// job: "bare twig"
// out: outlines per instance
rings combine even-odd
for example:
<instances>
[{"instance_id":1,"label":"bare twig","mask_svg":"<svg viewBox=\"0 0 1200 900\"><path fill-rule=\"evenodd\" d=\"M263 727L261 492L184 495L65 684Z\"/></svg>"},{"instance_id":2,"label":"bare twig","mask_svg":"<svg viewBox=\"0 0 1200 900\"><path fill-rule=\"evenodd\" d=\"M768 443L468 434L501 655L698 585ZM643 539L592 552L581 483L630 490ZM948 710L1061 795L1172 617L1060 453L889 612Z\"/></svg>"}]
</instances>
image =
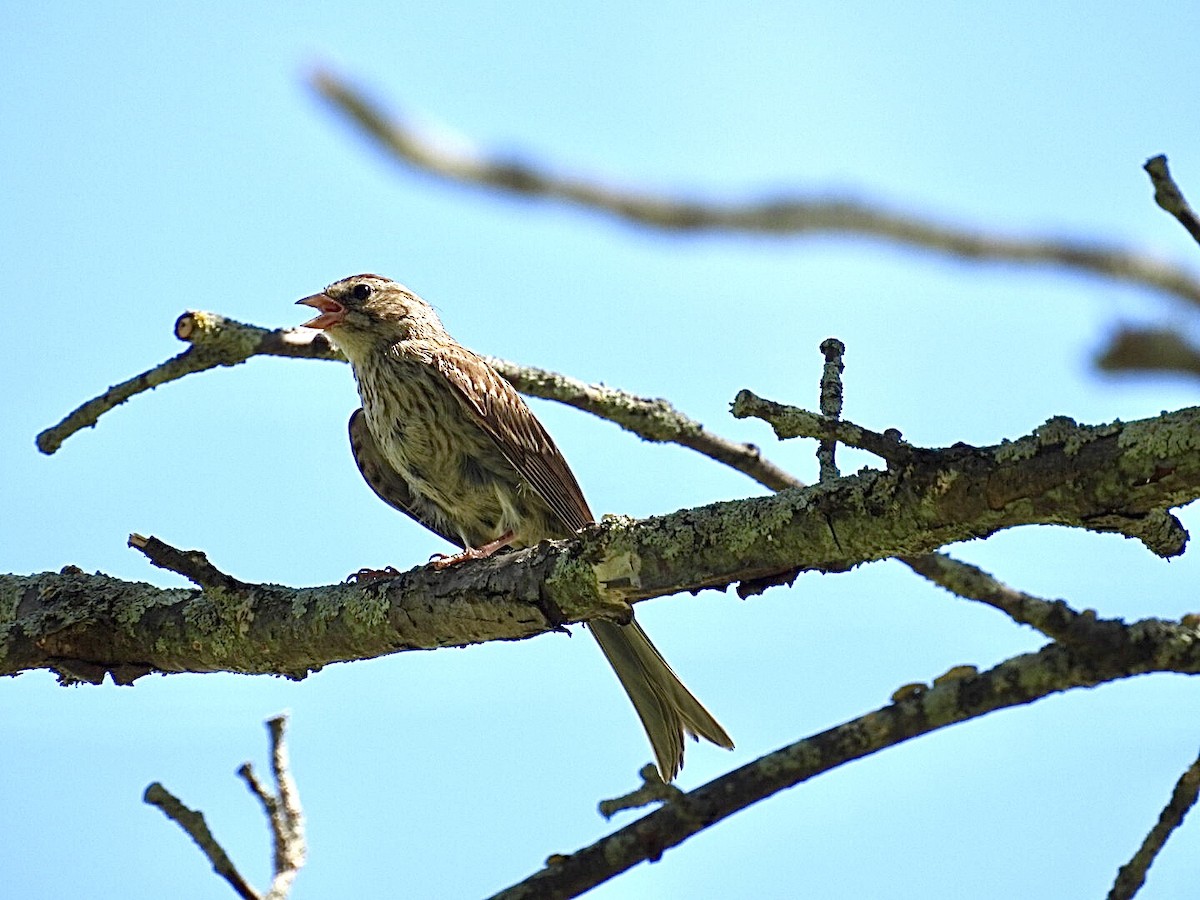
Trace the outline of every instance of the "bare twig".
<instances>
[{"instance_id":1,"label":"bare twig","mask_svg":"<svg viewBox=\"0 0 1200 900\"><path fill-rule=\"evenodd\" d=\"M638 788L622 796L602 801L598 804L598 809L603 818L610 819L618 812L642 807L657 802L670 802L683 796L683 792L674 785L663 781L656 767L652 764L648 764L638 771L643 783Z\"/></svg>"},{"instance_id":2,"label":"bare twig","mask_svg":"<svg viewBox=\"0 0 1200 900\"><path fill-rule=\"evenodd\" d=\"M1072 686L1095 685L1122 677L1114 671L1143 656L1145 641L1157 642L1162 636L1180 651L1191 646L1190 631L1155 619L1128 626L1116 621L1120 640L1088 653L1056 644L1006 661L982 674L959 673L897 702L771 753L677 798L631 824L570 855L557 855L540 871L494 896L493 900L576 897L641 862L659 859L663 853L695 834L769 796L845 764L929 732L997 710L1034 701Z\"/></svg>"},{"instance_id":3,"label":"bare twig","mask_svg":"<svg viewBox=\"0 0 1200 900\"><path fill-rule=\"evenodd\" d=\"M422 172L457 183L467 183L511 193L563 201L649 227L680 232L723 231L778 235L843 234L868 237L960 258L1023 265L1063 268L1130 283L1171 294L1200 306L1200 282L1193 272L1120 245L1048 236L1017 237L939 222L856 200L785 196L740 203L721 203L677 198L599 184L582 178L553 174L536 165L510 159L498 159L456 146L452 148L382 110L357 89L329 71L317 71L310 80L315 92L395 159Z\"/></svg>"},{"instance_id":4,"label":"bare twig","mask_svg":"<svg viewBox=\"0 0 1200 900\"><path fill-rule=\"evenodd\" d=\"M985 603L1005 613L1018 623L1029 625L1052 639L1072 642L1074 635L1073 627L1081 616L1063 601L1048 601L1011 588L977 567L940 553L935 553L917 557L901 557L902 561L917 573L963 598Z\"/></svg>"},{"instance_id":5,"label":"bare twig","mask_svg":"<svg viewBox=\"0 0 1200 900\"><path fill-rule=\"evenodd\" d=\"M801 481L764 458L757 446L747 443L735 443L710 432L703 425L680 412L666 400L645 398L600 384L589 384L567 376L494 358L488 360L519 390L528 395L560 402L610 421L648 441L674 443L687 447L739 471L772 490L804 486Z\"/></svg>"},{"instance_id":6,"label":"bare twig","mask_svg":"<svg viewBox=\"0 0 1200 900\"><path fill-rule=\"evenodd\" d=\"M271 744L272 770L277 789L274 794L255 776L249 762L240 767L238 773L261 803L271 828L273 839L273 875L272 884L266 895L262 895L247 883L208 829L203 814L189 809L157 782L150 785L144 795L145 802L158 807L181 827L197 844L216 870L244 900L284 900L290 892L292 883L305 862L306 852L304 821L297 790L288 765L285 736L286 716L281 715L269 719L267 723Z\"/></svg>"},{"instance_id":7,"label":"bare twig","mask_svg":"<svg viewBox=\"0 0 1200 900\"><path fill-rule=\"evenodd\" d=\"M1157 205L1176 218L1196 241L1200 244L1200 218L1190 206L1170 174L1166 155L1158 155L1148 160L1143 168L1149 175L1155 190L1154 198Z\"/></svg>"},{"instance_id":8,"label":"bare twig","mask_svg":"<svg viewBox=\"0 0 1200 900\"><path fill-rule=\"evenodd\" d=\"M1168 802L1142 844L1128 863L1120 868L1113 886L1108 896L1109 900L1127 900L1137 894L1145 882L1148 870L1174 830L1181 825L1185 817L1195 804L1200 793L1200 758L1197 758L1180 777Z\"/></svg>"},{"instance_id":9,"label":"bare twig","mask_svg":"<svg viewBox=\"0 0 1200 900\"><path fill-rule=\"evenodd\" d=\"M273 880L265 900L281 900L289 894L291 885L306 859L306 843L304 829L304 818L295 782L290 773L285 736L287 717L280 715L267 720L271 746L271 766L276 788L273 794L257 777L250 763L246 763L237 771L261 803L270 825L273 842Z\"/></svg>"},{"instance_id":10,"label":"bare twig","mask_svg":"<svg viewBox=\"0 0 1200 900\"><path fill-rule=\"evenodd\" d=\"M213 565L201 550L182 551L152 536L148 537L134 533L128 537L128 546L141 552L157 567L180 574L202 588L214 588L243 593L248 589L248 585L222 572Z\"/></svg>"},{"instance_id":11,"label":"bare twig","mask_svg":"<svg viewBox=\"0 0 1200 900\"><path fill-rule=\"evenodd\" d=\"M157 807L170 819L178 824L200 848L216 872L225 879L243 900L261 900L261 896L244 878L208 829L203 813L190 809L156 781L147 787L143 798L146 803Z\"/></svg>"}]
</instances>

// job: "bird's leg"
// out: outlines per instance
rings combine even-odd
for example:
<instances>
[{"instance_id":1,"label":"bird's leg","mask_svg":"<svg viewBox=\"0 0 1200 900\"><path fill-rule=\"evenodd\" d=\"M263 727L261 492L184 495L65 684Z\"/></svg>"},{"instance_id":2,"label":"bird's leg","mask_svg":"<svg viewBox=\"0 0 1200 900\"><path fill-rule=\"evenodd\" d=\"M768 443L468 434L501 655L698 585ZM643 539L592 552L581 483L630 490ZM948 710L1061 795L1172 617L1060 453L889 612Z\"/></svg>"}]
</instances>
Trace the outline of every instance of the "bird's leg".
<instances>
[{"instance_id":1,"label":"bird's leg","mask_svg":"<svg viewBox=\"0 0 1200 900\"><path fill-rule=\"evenodd\" d=\"M432 566L437 569L443 569L457 564L466 560L487 558L512 543L514 536L513 530L509 530L494 540L482 545L477 548L468 547L456 554L451 555L435 554L431 559Z\"/></svg>"}]
</instances>

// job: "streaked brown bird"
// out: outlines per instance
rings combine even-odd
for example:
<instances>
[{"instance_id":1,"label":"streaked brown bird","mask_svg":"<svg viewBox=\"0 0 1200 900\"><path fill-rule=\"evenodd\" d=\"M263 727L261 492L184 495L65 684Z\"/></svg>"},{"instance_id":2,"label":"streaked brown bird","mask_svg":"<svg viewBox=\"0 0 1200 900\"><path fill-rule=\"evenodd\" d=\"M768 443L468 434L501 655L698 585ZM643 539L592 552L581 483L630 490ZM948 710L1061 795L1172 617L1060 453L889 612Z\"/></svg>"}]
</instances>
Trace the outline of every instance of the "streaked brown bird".
<instances>
[{"instance_id":1,"label":"streaked brown bird","mask_svg":"<svg viewBox=\"0 0 1200 900\"><path fill-rule=\"evenodd\" d=\"M457 343L445 330L433 308L403 286L379 275L363 274L346 278L297 303L315 308L319 314L304 325L325 330L351 363L362 403L348 422L352 451L364 479L381 499L463 550L436 563L444 567L468 558L484 558L506 547L525 548L546 539L565 539L595 521L579 486L558 447L515 389L482 357ZM727 733L683 684L635 621L625 626L596 619L587 623L645 727L662 777L670 782L682 766L685 736L702 737L724 748L734 747Z\"/></svg>"}]
</instances>

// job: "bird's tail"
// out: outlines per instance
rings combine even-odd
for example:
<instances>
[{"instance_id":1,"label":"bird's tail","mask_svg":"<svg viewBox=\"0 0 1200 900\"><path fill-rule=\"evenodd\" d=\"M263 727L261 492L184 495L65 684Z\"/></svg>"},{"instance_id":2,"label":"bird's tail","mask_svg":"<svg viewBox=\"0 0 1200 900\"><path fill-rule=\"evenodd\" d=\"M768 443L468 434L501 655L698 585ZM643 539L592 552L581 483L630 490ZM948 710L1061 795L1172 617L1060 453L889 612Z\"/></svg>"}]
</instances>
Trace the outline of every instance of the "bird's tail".
<instances>
[{"instance_id":1,"label":"bird's tail","mask_svg":"<svg viewBox=\"0 0 1200 900\"><path fill-rule=\"evenodd\" d=\"M650 740L659 772L665 781L672 782L683 763L685 734L703 738L721 747L731 749L735 746L723 728L681 681L636 621L624 626L598 619L588 625L634 706Z\"/></svg>"}]
</instances>

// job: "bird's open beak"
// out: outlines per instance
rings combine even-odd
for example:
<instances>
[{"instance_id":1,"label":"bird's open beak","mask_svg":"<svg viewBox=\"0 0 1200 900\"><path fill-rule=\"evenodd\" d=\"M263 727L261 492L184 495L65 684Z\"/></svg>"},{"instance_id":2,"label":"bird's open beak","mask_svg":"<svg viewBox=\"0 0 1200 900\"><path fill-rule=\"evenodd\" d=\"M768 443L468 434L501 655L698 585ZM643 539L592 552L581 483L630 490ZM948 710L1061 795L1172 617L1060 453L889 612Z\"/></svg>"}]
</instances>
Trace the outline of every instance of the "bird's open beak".
<instances>
[{"instance_id":1,"label":"bird's open beak","mask_svg":"<svg viewBox=\"0 0 1200 900\"><path fill-rule=\"evenodd\" d=\"M324 293L319 293L297 301L297 305L306 305L319 311L319 315L303 324L302 327L309 327L323 330L342 322L345 314L345 308L339 303Z\"/></svg>"}]
</instances>

